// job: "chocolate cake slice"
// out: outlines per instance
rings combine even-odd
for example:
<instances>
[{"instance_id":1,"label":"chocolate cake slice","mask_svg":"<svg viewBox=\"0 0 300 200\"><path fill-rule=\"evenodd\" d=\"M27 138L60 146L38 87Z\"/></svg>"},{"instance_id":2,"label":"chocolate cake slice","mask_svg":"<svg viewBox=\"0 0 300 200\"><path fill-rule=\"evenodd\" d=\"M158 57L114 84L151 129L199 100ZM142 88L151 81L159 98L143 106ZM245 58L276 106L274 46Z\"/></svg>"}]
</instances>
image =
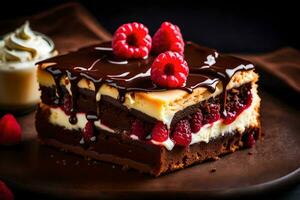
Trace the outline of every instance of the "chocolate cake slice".
<instances>
[{"instance_id":1,"label":"chocolate cake slice","mask_svg":"<svg viewBox=\"0 0 300 200\"><path fill-rule=\"evenodd\" d=\"M177 88L168 88L160 87L151 80L150 69L156 55L149 54L148 58L134 59L122 59L114 55L111 46L111 42L105 42L46 60L38 63L38 79L42 95L40 104L36 115L36 127L41 143L61 148L74 153L100 160L118 164L157 176L164 173L184 168L190 165L228 153L244 147L251 147L260 136L260 122L259 117L260 99L257 93L257 85L258 75L254 70L254 65L247 61L227 55L220 54L215 50L204 47L191 42L186 42L184 46L184 57L189 68L189 74L184 86Z\"/></svg>"}]
</instances>

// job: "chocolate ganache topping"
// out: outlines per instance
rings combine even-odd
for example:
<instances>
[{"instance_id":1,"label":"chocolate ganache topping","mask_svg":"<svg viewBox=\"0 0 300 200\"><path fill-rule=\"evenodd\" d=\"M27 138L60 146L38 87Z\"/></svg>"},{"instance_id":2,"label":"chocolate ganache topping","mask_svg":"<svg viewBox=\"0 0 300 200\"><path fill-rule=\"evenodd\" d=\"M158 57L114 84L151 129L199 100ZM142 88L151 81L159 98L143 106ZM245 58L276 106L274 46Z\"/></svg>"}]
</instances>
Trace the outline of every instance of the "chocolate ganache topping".
<instances>
[{"instance_id":1,"label":"chocolate ganache topping","mask_svg":"<svg viewBox=\"0 0 300 200\"><path fill-rule=\"evenodd\" d=\"M46 69L54 78L58 95L57 104L62 104L63 98L62 89L59 83L62 76L67 75L71 83L72 101L72 114L69 121L76 124L76 115L78 91L77 82L83 78L86 78L94 83L96 94L103 83L118 89L119 93L118 99L121 103L125 101L125 96L126 92L137 91L153 92L154 91L164 91L168 89L160 87L151 81L150 74L151 65L157 55L150 55L144 59L130 59L126 60L118 58L114 55L111 46L111 42L105 42L100 44L87 47L71 53L51 58L38 63L38 64L47 63L56 63L46 68ZM218 83L222 81L223 87L223 105L226 105L226 87L230 80L237 71L244 71L253 69L254 67L250 62L227 55L219 54L216 50L204 47L191 42L186 42L184 53L184 57L188 64L190 72L184 87L178 88L186 91L190 93L197 87L206 87L210 92L214 92ZM223 112L224 116L227 114Z\"/></svg>"}]
</instances>

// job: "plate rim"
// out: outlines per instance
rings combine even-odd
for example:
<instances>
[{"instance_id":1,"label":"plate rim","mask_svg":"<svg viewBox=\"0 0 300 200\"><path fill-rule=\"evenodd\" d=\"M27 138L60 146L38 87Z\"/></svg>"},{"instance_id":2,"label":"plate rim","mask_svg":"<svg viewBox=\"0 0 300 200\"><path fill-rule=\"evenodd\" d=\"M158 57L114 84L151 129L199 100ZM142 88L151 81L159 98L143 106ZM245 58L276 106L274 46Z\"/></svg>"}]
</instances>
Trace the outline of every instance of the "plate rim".
<instances>
[{"instance_id":1,"label":"plate rim","mask_svg":"<svg viewBox=\"0 0 300 200\"><path fill-rule=\"evenodd\" d=\"M51 197L64 198L99 198L103 199L114 198L118 199L120 197L124 198L124 195L130 196L138 199L147 195L147 198L157 196L161 197L166 196L169 198L176 197L209 197L213 198L224 197L244 196L249 195L254 193L258 195L264 193L268 191L273 191L277 189L281 190L286 187L294 185L299 184L300 180L300 166L298 168L281 177L265 182L248 186L222 189L184 191L166 191L162 190L150 191L145 191L123 190L117 191L113 190L109 191L94 191L92 192L84 190L72 189L59 189L52 187L46 187L39 185L35 184L31 184L22 183L0 176L2 180L6 182L6 184L15 189L41 195L50 195ZM73 191L78 190L75 192Z\"/></svg>"}]
</instances>

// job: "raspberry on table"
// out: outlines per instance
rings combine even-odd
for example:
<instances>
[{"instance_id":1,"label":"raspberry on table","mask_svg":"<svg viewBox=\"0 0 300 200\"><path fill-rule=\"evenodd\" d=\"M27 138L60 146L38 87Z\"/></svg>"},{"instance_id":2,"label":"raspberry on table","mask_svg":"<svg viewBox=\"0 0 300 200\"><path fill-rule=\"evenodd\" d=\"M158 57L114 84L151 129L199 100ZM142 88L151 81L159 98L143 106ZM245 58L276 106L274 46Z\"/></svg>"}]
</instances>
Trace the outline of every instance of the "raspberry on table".
<instances>
[{"instance_id":1,"label":"raspberry on table","mask_svg":"<svg viewBox=\"0 0 300 200\"><path fill-rule=\"evenodd\" d=\"M175 52L168 51L164 53L162 53L156 58L152 64L151 69L151 80L156 84L162 87L171 88L177 88L185 86L185 85L189 71L189 69L187 63L184 59L179 53Z\"/></svg>"},{"instance_id":2,"label":"raspberry on table","mask_svg":"<svg viewBox=\"0 0 300 200\"><path fill-rule=\"evenodd\" d=\"M14 198L14 196L12 192L5 183L0 180L0 199L3 200L13 200Z\"/></svg>"},{"instance_id":3,"label":"raspberry on table","mask_svg":"<svg viewBox=\"0 0 300 200\"><path fill-rule=\"evenodd\" d=\"M16 119L12 114L5 114L0 120L0 145L10 145L17 144L21 142L22 134L22 130L20 125Z\"/></svg>"},{"instance_id":4,"label":"raspberry on table","mask_svg":"<svg viewBox=\"0 0 300 200\"><path fill-rule=\"evenodd\" d=\"M162 124L164 123L160 121L158 121L153 128L151 132L151 139L158 142L163 142L168 139L168 135L169 135L166 125Z\"/></svg>"},{"instance_id":5,"label":"raspberry on table","mask_svg":"<svg viewBox=\"0 0 300 200\"><path fill-rule=\"evenodd\" d=\"M177 52L183 55L184 51L184 43L181 32L178 26L171 24L173 23L168 22L164 22L154 35L153 38L152 46L152 51L158 54L161 53L168 51L172 51Z\"/></svg>"},{"instance_id":6,"label":"raspberry on table","mask_svg":"<svg viewBox=\"0 0 300 200\"><path fill-rule=\"evenodd\" d=\"M134 22L132 23L128 23L121 26L117 29L113 36L112 42L112 46L114 54L119 57L127 59L132 58L143 58L147 57L151 49L152 44L152 40L149 34L148 33L148 29L143 24Z\"/></svg>"},{"instance_id":7,"label":"raspberry on table","mask_svg":"<svg viewBox=\"0 0 300 200\"><path fill-rule=\"evenodd\" d=\"M191 133L192 134L190 125L188 120L186 119L182 119L184 120L180 120L175 126L173 133L172 138L176 145L183 146L185 147L189 145L190 144L192 137Z\"/></svg>"}]
</instances>

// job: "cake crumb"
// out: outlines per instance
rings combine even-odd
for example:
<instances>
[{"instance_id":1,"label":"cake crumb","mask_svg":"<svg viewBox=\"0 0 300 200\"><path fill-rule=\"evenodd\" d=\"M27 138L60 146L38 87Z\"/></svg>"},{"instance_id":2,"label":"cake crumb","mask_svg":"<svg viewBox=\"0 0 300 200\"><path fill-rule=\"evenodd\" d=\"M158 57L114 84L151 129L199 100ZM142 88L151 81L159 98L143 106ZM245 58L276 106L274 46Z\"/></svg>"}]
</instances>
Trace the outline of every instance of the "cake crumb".
<instances>
[{"instance_id":1,"label":"cake crumb","mask_svg":"<svg viewBox=\"0 0 300 200\"><path fill-rule=\"evenodd\" d=\"M112 165L112 167L114 170L116 166L114 165Z\"/></svg>"},{"instance_id":2,"label":"cake crumb","mask_svg":"<svg viewBox=\"0 0 300 200\"><path fill-rule=\"evenodd\" d=\"M210 171L210 173L215 173L216 172L216 168L212 168Z\"/></svg>"},{"instance_id":3,"label":"cake crumb","mask_svg":"<svg viewBox=\"0 0 300 200\"><path fill-rule=\"evenodd\" d=\"M52 154L51 153L50 158L54 158L54 155Z\"/></svg>"},{"instance_id":4,"label":"cake crumb","mask_svg":"<svg viewBox=\"0 0 300 200\"><path fill-rule=\"evenodd\" d=\"M57 159L56 164L60 164L60 161L58 160Z\"/></svg>"},{"instance_id":5,"label":"cake crumb","mask_svg":"<svg viewBox=\"0 0 300 200\"><path fill-rule=\"evenodd\" d=\"M66 163L66 160L62 160L62 163L65 167Z\"/></svg>"},{"instance_id":6,"label":"cake crumb","mask_svg":"<svg viewBox=\"0 0 300 200\"><path fill-rule=\"evenodd\" d=\"M78 161L76 161L75 165L79 165L80 162Z\"/></svg>"}]
</instances>

